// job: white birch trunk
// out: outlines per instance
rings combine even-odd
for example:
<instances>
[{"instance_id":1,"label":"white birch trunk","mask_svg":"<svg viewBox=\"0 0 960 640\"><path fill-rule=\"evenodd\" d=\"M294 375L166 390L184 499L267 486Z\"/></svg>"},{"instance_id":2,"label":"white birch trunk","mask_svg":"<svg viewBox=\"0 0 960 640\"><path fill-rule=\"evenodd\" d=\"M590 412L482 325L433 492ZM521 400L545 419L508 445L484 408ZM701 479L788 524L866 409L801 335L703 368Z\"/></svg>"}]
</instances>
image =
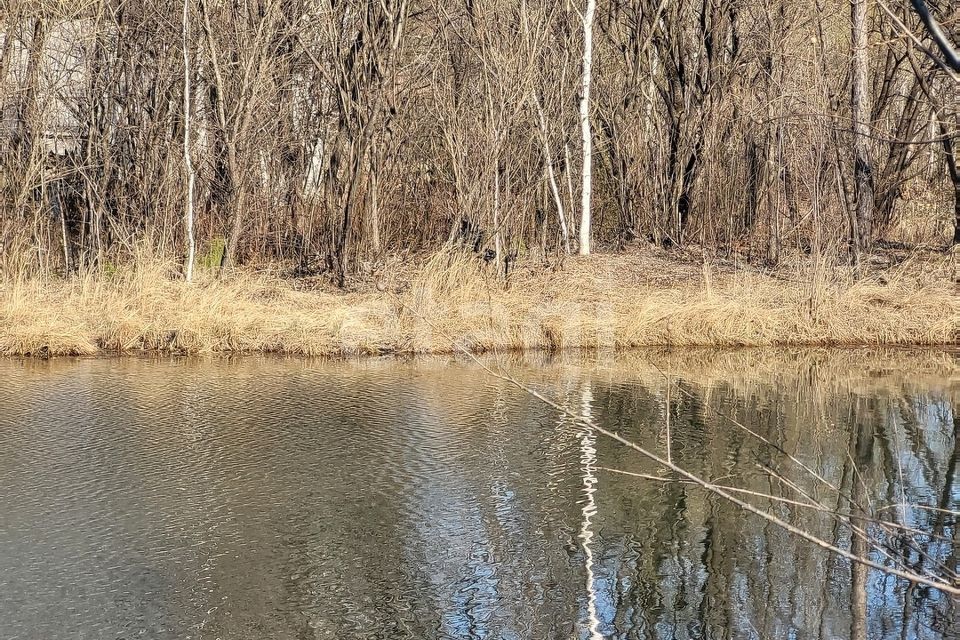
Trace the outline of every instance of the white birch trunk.
<instances>
[{"instance_id":1,"label":"white birch trunk","mask_svg":"<svg viewBox=\"0 0 960 640\"><path fill-rule=\"evenodd\" d=\"M189 0L184 0L183 7L183 41L184 77L184 158L187 175L187 197L185 205L185 223L187 231L187 257L185 271L185 280L192 283L196 249L194 222L194 205L195 173L191 156L191 90L189 40Z\"/></svg>"},{"instance_id":2,"label":"white birch trunk","mask_svg":"<svg viewBox=\"0 0 960 640\"><path fill-rule=\"evenodd\" d=\"M586 11L583 15L584 47L583 58L583 70L580 106L580 116L583 152L581 220L579 235L580 240L579 255L589 255L591 251L591 207L592 185L592 134L590 120L590 95L592 75L593 53L592 49L593 39L593 27L596 9L596 0L587 0Z\"/></svg>"}]
</instances>

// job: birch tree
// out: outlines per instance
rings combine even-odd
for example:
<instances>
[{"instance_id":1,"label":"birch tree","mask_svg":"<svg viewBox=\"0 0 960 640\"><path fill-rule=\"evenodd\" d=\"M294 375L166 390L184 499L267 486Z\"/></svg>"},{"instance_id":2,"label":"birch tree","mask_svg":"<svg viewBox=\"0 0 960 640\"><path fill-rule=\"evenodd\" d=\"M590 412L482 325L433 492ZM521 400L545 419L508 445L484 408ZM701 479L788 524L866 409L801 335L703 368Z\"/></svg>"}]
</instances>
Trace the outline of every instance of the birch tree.
<instances>
[{"instance_id":1,"label":"birch tree","mask_svg":"<svg viewBox=\"0 0 960 640\"><path fill-rule=\"evenodd\" d=\"M872 237L873 209L873 171L870 123L871 114L869 64L868 0L851 0L851 37L852 57L851 80L851 104L853 139L853 167L855 210L851 219L851 243L855 262L859 264L865 251L869 251Z\"/></svg>"},{"instance_id":2,"label":"birch tree","mask_svg":"<svg viewBox=\"0 0 960 640\"><path fill-rule=\"evenodd\" d=\"M579 113L581 126L583 163L582 172L581 217L579 236L579 255L587 255L591 254L592 197L592 148L593 140L590 116L590 98L593 68L593 31L596 9L596 0L587 0L587 6L582 18L584 42L583 47L583 67Z\"/></svg>"}]
</instances>

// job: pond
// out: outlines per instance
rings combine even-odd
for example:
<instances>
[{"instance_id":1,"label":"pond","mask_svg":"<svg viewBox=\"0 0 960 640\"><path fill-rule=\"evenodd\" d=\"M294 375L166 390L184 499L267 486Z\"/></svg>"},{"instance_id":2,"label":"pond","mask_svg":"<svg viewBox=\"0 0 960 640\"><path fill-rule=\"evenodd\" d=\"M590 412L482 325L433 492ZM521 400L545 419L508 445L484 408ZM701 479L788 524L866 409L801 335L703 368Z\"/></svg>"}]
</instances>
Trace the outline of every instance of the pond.
<instances>
[{"instance_id":1,"label":"pond","mask_svg":"<svg viewBox=\"0 0 960 640\"><path fill-rule=\"evenodd\" d=\"M636 452L589 429L569 414L582 416L639 444L836 547L920 574L950 576L958 572L960 353L922 350L700 350L485 358L485 365L504 370L569 410L565 414L462 358L333 362L276 358L138 358L0 362L0 638L434 639L763 638L960 638L960 602L937 590L852 563L673 475Z\"/></svg>"}]
</instances>

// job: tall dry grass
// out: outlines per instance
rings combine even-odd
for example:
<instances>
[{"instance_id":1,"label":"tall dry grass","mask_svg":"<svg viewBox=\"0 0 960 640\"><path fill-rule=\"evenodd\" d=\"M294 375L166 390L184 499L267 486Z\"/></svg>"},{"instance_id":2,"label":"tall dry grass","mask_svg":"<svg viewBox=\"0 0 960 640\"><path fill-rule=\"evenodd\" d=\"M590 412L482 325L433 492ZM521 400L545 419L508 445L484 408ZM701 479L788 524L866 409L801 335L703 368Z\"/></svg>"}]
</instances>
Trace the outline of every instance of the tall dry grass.
<instances>
[{"instance_id":1,"label":"tall dry grass","mask_svg":"<svg viewBox=\"0 0 960 640\"><path fill-rule=\"evenodd\" d=\"M364 292L344 293L302 289L302 284L270 273L241 272L222 280L203 273L193 285L181 282L172 264L146 258L112 274L90 272L68 279L18 277L0 282L0 354L48 356L149 351L186 353L267 352L330 356L389 353L448 353L453 340L477 352L497 350L623 349L640 346L890 345L950 345L960 343L960 304L949 261L942 257L884 269L869 277L856 278L842 270L801 262L772 274L706 268L686 271L665 259L638 254L597 256L569 261L558 271L520 264L508 284L491 274L470 255L442 250L404 277Z\"/></svg>"}]
</instances>

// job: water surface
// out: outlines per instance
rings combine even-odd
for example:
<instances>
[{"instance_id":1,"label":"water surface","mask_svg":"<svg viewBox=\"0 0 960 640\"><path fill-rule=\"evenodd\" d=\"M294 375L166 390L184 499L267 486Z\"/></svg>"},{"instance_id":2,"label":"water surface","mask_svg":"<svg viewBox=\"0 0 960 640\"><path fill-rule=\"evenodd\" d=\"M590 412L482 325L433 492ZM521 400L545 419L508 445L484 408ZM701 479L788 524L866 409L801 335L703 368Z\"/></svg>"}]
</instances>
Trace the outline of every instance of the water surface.
<instances>
[{"instance_id":1,"label":"water surface","mask_svg":"<svg viewBox=\"0 0 960 640\"><path fill-rule=\"evenodd\" d=\"M0 362L0 638L422 639L721 638L946 638L960 635L959 605L935 590L853 566L691 485L627 475L666 476L664 470L469 363L453 359L336 363L280 359L125 359ZM648 352L614 357L525 358L496 363L568 408L666 456L717 483L798 501L813 499L851 514L855 503L903 529L864 524L878 548L872 550L839 519L795 504L739 494L838 546L921 571L957 572L957 440L960 433L960 356L950 352L768 351L732 352ZM787 457L793 456L840 490L842 497ZM777 446L765 445L735 423L741 423Z\"/></svg>"}]
</instances>

